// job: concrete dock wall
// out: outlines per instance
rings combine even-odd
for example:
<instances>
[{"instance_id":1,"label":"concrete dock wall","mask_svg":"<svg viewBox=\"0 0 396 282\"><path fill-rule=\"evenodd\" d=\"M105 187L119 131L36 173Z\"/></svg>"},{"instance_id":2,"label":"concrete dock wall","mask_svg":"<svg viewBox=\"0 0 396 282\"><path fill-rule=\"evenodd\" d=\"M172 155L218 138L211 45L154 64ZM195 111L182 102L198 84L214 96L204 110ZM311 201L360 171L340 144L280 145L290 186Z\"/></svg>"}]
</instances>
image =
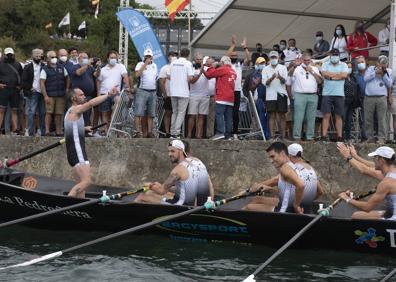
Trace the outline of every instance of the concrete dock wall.
<instances>
[{"instance_id":1,"label":"concrete dock wall","mask_svg":"<svg viewBox=\"0 0 396 282\"><path fill-rule=\"evenodd\" d=\"M167 154L168 139L124 139L90 138L86 141L87 152L91 164L94 183L131 188L140 188L143 182L155 181L164 182L172 167ZM262 141L230 141L190 140L194 155L204 161L212 178L215 188L219 193L231 195L240 190L245 189L255 182L275 175L276 171L266 156L265 150L270 144ZM318 173L321 181L324 185L329 199L335 198L339 191L347 188L351 188L356 191L365 191L374 187L377 182L360 174L342 159L337 150L335 143L319 143L302 143L305 158L309 160ZM21 170L58 178L72 179L71 169L67 162L65 149L63 145L35 157L20 164L15 167ZM0 136L0 159L17 157L51 144L59 140L54 138L45 138ZM365 144L355 146L361 156L367 156L367 152L373 150L378 146Z\"/></svg>"}]
</instances>

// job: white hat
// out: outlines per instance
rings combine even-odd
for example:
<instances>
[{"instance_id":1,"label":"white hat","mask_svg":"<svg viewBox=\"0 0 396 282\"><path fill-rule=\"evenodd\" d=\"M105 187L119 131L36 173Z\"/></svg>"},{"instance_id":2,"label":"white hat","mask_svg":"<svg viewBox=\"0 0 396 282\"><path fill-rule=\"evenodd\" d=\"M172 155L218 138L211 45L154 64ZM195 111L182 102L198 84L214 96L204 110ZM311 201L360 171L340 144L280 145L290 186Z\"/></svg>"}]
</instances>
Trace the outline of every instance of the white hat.
<instances>
[{"instance_id":1,"label":"white hat","mask_svg":"<svg viewBox=\"0 0 396 282\"><path fill-rule=\"evenodd\" d=\"M276 51L274 50L268 53L270 54L268 56L269 58L274 57L279 57L279 53Z\"/></svg>"},{"instance_id":2,"label":"white hat","mask_svg":"<svg viewBox=\"0 0 396 282\"><path fill-rule=\"evenodd\" d=\"M393 159L391 158L395 155L395 151L391 148L386 146L382 146L378 148L373 152L368 154L369 157L379 156L388 159Z\"/></svg>"},{"instance_id":3,"label":"white hat","mask_svg":"<svg viewBox=\"0 0 396 282\"><path fill-rule=\"evenodd\" d=\"M144 56L151 56L152 58L153 54L153 53L151 49L145 49L144 52Z\"/></svg>"},{"instance_id":4,"label":"white hat","mask_svg":"<svg viewBox=\"0 0 396 282\"><path fill-rule=\"evenodd\" d=\"M221 60L219 61L222 62L223 64L230 65L231 65L231 61L230 57L226 56L222 56Z\"/></svg>"},{"instance_id":5,"label":"white hat","mask_svg":"<svg viewBox=\"0 0 396 282\"><path fill-rule=\"evenodd\" d=\"M10 54L14 54L14 50L12 48L8 47L9 48L5 48L4 53L5 55Z\"/></svg>"},{"instance_id":6,"label":"white hat","mask_svg":"<svg viewBox=\"0 0 396 282\"><path fill-rule=\"evenodd\" d=\"M185 151L185 146L183 142L181 140L175 139L170 141L168 146L171 146L182 151L187 158L187 153Z\"/></svg>"},{"instance_id":7,"label":"white hat","mask_svg":"<svg viewBox=\"0 0 396 282\"><path fill-rule=\"evenodd\" d=\"M303 149L301 145L297 143L294 143L288 146L288 154L292 156L298 156L296 155L300 152L303 153Z\"/></svg>"}]
</instances>

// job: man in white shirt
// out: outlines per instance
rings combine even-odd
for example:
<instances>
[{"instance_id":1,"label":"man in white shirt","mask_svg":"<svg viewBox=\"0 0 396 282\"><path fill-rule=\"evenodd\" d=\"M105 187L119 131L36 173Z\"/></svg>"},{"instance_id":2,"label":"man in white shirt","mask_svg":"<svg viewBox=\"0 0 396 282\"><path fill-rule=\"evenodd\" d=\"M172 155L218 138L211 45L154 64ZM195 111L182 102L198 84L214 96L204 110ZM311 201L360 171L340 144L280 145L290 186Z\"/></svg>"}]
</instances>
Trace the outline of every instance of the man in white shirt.
<instances>
[{"instance_id":1,"label":"man in white shirt","mask_svg":"<svg viewBox=\"0 0 396 282\"><path fill-rule=\"evenodd\" d=\"M169 72L170 86L170 93L172 104L171 134L171 138L181 138L181 128L184 121L185 116L187 108L189 101L189 84L193 78L193 67L191 62L187 60L190 52L187 48L182 49L180 54L180 58L176 60L171 64Z\"/></svg>"},{"instance_id":2,"label":"man in white shirt","mask_svg":"<svg viewBox=\"0 0 396 282\"><path fill-rule=\"evenodd\" d=\"M290 38L288 41L288 48L283 51L285 65L286 65L287 68L291 62L301 55L301 53L300 49L296 48L296 41L294 38Z\"/></svg>"},{"instance_id":3,"label":"man in white shirt","mask_svg":"<svg viewBox=\"0 0 396 282\"><path fill-rule=\"evenodd\" d=\"M378 40L381 45L389 44L390 32L390 19L387 19L386 23L385 28L379 31ZM389 46L382 46L384 47L380 47L381 56L382 55L389 56Z\"/></svg>"},{"instance_id":4,"label":"man in white shirt","mask_svg":"<svg viewBox=\"0 0 396 282\"><path fill-rule=\"evenodd\" d=\"M311 58L310 54L306 53L302 56L302 60L297 60L294 65L295 67L292 73L294 96L294 114L293 137L296 141L301 140L301 133L304 120L306 120L307 125L306 130L306 140L311 142L314 138L314 134L316 113L318 101L318 97L317 92L318 88L318 84L322 83L322 79L317 67L311 65Z\"/></svg>"},{"instance_id":5,"label":"man in white shirt","mask_svg":"<svg viewBox=\"0 0 396 282\"><path fill-rule=\"evenodd\" d=\"M146 137L151 138L153 137L152 128L153 123L153 119L156 115L156 104L157 100L156 91L156 85L157 81L158 73L157 65L153 61L153 53L151 49L146 49L144 52L144 58L143 62L138 63L135 68L135 74L139 81L139 82L135 97L134 109L135 117L135 122L137 134L136 137ZM147 109L147 136L142 136L142 119L145 115Z\"/></svg>"},{"instance_id":6,"label":"man in white shirt","mask_svg":"<svg viewBox=\"0 0 396 282\"><path fill-rule=\"evenodd\" d=\"M120 91L122 82L124 83L124 90L129 92L130 87L128 74L126 69L124 65L117 63L118 55L117 51L111 50L107 55L108 64L101 69L101 73L97 80L97 86L98 96L109 93L113 89L111 88L117 87L118 91ZM108 126L110 121L111 115L111 109L113 102L113 97L109 97L106 101L101 104L99 109L102 114L102 121L106 124L105 129L107 134Z\"/></svg>"},{"instance_id":7,"label":"man in white shirt","mask_svg":"<svg viewBox=\"0 0 396 282\"><path fill-rule=\"evenodd\" d=\"M172 107L170 95L169 84L168 74L170 71L170 65L173 61L177 59L177 54L178 53L170 51L168 55L168 64L163 66L160 71L159 75L161 92L162 92L162 96L164 100L164 105L163 103L164 111L164 115L163 120L164 124L164 128L166 136L168 139L170 136L170 127L171 125Z\"/></svg>"},{"instance_id":8,"label":"man in white shirt","mask_svg":"<svg viewBox=\"0 0 396 282\"><path fill-rule=\"evenodd\" d=\"M238 61L238 55L236 51L234 51L235 47L236 47L237 41L236 35L232 35L231 44L226 54L226 55L230 57L232 65L233 70L236 72L237 76L235 82L234 98L233 113L233 139L238 139L238 138L239 114L240 102L242 87L242 71L244 66L249 66L250 62L250 57L251 59L250 53L247 47L247 39L248 38L244 37L242 43L241 41L241 46L244 50L245 57L243 61Z\"/></svg>"},{"instance_id":9,"label":"man in white shirt","mask_svg":"<svg viewBox=\"0 0 396 282\"><path fill-rule=\"evenodd\" d=\"M189 118L188 119L188 133L187 137L192 139L192 132L195 125L195 136L197 139L201 139L203 134L203 130L205 119L209 112L209 103L210 99L209 92L209 82L207 78L203 75L202 68L208 69L206 68L208 67L202 66L203 62L203 58L201 54L197 53L194 57L194 76L191 81L190 88L190 93L188 111ZM198 120L196 125L197 117L198 115Z\"/></svg>"},{"instance_id":10,"label":"man in white shirt","mask_svg":"<svg viewBox=\"0 0 396 282\"><path fill-rule=\"evenodd\" d=\"M266 85L266 106L267 110L270 114L270 129L271 139L275 139L275 129L276 115L279 114L280 120L280 126L281 136L282 140L285 136L286 122L286 114L288 110L288 100L286 88L285 84L288 73L287 72L287 68L279 63L279 55L277 51L271 51L269 54L270 64L263 69L262 74L262 83Z\"/></svg>"}]
</instances>

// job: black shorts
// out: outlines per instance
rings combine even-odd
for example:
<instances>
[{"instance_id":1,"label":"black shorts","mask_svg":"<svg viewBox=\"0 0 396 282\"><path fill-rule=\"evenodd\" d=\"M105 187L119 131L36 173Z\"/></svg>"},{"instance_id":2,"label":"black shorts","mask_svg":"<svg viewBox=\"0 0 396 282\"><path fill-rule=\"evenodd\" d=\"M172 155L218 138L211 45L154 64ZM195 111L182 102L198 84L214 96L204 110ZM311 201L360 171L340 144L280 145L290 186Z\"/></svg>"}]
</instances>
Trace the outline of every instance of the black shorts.
<instances>
[{"instance_id":1,"label":"black shorts","mask_svg":"<svg viewBox=\"0 0 396 282\"><path fill-rule=\"evenodd\" d=\"M321 107L321 112L324 114L334 113L337 115L342 117L344 114L344 103L345 98L342 96L322 96Z\"/></svg>"},{"instance_id":2,"label":"black shorts","mask_svg":"<svg viewBox=\"0 0 396 282\"><path fill-rule=\"evenodd\" d=\"M277 100L267 100L266 103L266 108L267 112L285 113L288 111L287 100L288 100L287 95L285 95L277 94Z\"/></svg>"},{"instance_id":3,"label":"black shorts","mask_svg":"<svg viewBox=\"0 0 396 282\"><path fill-rule=\"evenodd\" d=\"M18 109L19 105L20 98L19 91L15 88L5 88L0 90L0 108L7 108L8 105L10 105L11 109Z\"/></svg>"},{"instance_id":4,"label":"black shorts","mask_svg":"<svg viewBox=\"0 0 396 282\"><path fill-rule=\"evenodd\" d=\"M171 99L168 95L168 97L164 97L164 105L163 103L164 110L167 110L172 111L172 106Z\"/></svg>"}]
</instances>

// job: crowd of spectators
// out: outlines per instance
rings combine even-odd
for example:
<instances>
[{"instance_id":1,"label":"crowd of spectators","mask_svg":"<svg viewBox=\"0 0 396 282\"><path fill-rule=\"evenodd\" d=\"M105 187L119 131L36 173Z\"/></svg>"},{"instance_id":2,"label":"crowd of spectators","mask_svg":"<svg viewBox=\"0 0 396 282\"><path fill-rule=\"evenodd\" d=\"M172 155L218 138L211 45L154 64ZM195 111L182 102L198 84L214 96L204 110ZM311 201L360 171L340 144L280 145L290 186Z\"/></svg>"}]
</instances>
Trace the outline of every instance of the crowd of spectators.
<instances>
[{"instance_id":1,"label":"crowd of spectators","mask_svg":"<svg viewBox=\"0 0 396 282\"><path fill-rule=\"evenodd\" d=\"M264 51L261 43L256 43L256 50L250 54L245 37L240 44L243 50L243 58L238 57L236 36L232 36L229 50L219 60L196 53L191 62L189 49L182 49L180 54L171 51L168 55L168 64L159 69L154 62L152 50L146 49L142 60L129 73L126 67L118 62L118 54L114 51L108 52L105 62L75 48L55 50L33 49L30 62L23 64L17 62L12 48L6 48L0 62L0 116L1 134L5 134L5 127L13 134L56 136L62 136L63 116L69 106L67 95L69 89L80 88L88 99L107 93L114 87L125 90L133 100L135 137L153 137L153 121L157 114L157 103L159 98L163 99L163 123L160 125L165 137L178 138L184 135L189 138L238 139L241 98L252 96L265 139L313 140L318 139L325 141L332 140L350 140L354 113L359 109L360 140L384 143L388 138L387 113L396 117L396 106L392 95L393 76L392 71L388 66L389 20L385 28L379 32L380 55L372 65L368 64L370 46L378 45L377 38L365 30L363 22L357 22L354 31L348 35L342 25L336 26L329 44L322 31L316 32L313 49L299 50L296 39L282 40L271 49ZM84 115L85 125L97 125L99 120L109 123L116 98L108 100ZM329 129L333 123L335 128L335 136L329 136Z\"/></svg>"}]
</instances>

